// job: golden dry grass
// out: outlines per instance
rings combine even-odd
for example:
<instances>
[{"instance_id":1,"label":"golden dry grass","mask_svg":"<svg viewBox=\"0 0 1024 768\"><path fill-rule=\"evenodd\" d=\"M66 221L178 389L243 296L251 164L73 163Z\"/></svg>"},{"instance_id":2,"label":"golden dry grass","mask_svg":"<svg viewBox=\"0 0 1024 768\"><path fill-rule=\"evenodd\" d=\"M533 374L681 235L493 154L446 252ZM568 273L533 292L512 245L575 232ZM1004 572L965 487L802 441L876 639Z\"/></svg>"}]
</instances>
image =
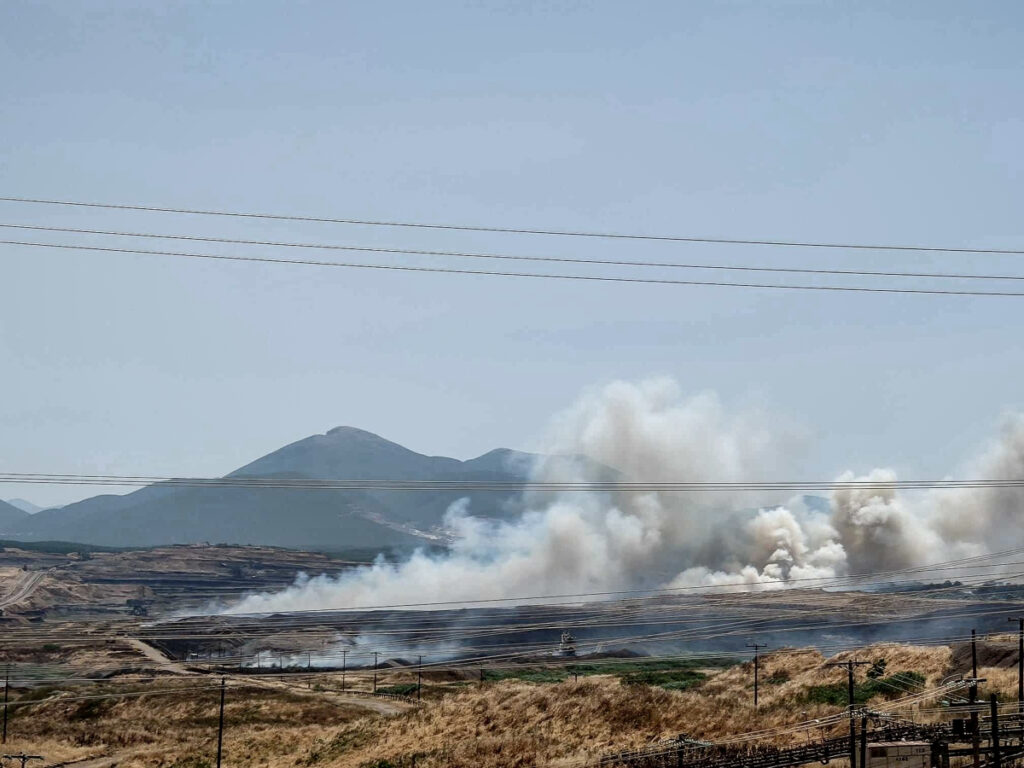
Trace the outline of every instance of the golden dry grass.
<instances>
[{"instance_id":1,"label":"golden dry grass","mask_svg":"<svg viewBox=\"0 0 1024 768\"><path fill-rule=\"evenodd\" d=\"M253 687L229 688L225 756L227 766L322 766L326 768L382 768L386 766L463 766L477 768L523 768L535 765L566 766L604 753L643 746L685 733L692 737L711 740L837 713L841 706L808 702L810 686L845 683L845 670L823 666L827 660L814 650L791 650L762 658L761 708L752 705L752 664L740 664L715 673L697 688L680 692L622 683L614 676L597 676L556 684L535 684L512 680L455 688L423 707L387 718L350 704L342 704L330 693ZM12 719L12 747L44 754L51 760L98 754L117 754L125 768L203 768L215 755L217 690L198 690L186 695L156 696L95 702L71 701L50 703L18 712ZM940 683L950 671L950 648L881 645L837 655L833 660L885 658L888 675L910 672L923 674L929 687ZM1009 698L1016 694L1016 669L981 669L989 681L985 690ZM205 683L192 679L130 684L133 689L164 689Z\"/></svg>"}]
</instances>

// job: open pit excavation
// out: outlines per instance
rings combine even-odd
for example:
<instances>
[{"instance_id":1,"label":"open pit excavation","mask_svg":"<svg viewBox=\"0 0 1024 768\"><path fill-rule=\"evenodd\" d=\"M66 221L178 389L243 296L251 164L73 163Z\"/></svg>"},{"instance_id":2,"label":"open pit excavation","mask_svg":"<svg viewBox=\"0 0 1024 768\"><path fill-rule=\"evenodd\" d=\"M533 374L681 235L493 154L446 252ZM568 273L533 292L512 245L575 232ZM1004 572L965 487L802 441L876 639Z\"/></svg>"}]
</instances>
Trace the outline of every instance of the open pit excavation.
<instances>
[{"instance_id":1,"label":"open pit excavation","mask_svg":"<svg viewBox=\"0 0 1024 768\"><path fill-rule=\"evenodd\" d=\"M523 604L436 605L248 614L202 612L212 604L286 586L307 569L331 568L331 573L350 573L364 565L317 555L261 548L189 546L121 553L38 555L12 548L0 554L8 564L13 593L33 592L6 610L0 644L34 646L41 665L47 662L41 647L80 648L85 665L106 657L103 674L112 675L121 667L168 671L169 666L247 675L347 671L360 681L373 669L379 684L415 669L451 672L463 677L501 676L528 668L563 668L595 663L608 666L687 658L721 665L746 656L751 636L770 648L811 647L832 651L869 644L961 639L973 629L983 633L1005 630L1006 618L1024 612L1024 597L1019 586L998 576L1020 555L1014 552L943 563L894 576L829 579L820 586L751 592L733 587L650 591L623 597L585 596L522 600ZM958 567L958 580L932 581L933 574L948 575Z\"/></svg>"},{"instance_id":2,"label":"open pit excavation","mask_svg":"<svg viewBox=\"0 0 1024 768\"><path fill-rule=\"evenodd\" d=\"M859 740L868 754L898 744L956 766L974 757L969 725L978 716L978 759L1023 757L1013 701L1019 652L1013 617L1024 616L1024 587L1014 575L1024 552L1016 549L872 575L831 578L773 588L728 585L456 603L251 613L230 610L255 594L276 594L313 572L346 578L374 565L272 548L192 546L120 552L41 553L10 546L2 552L6 594L23 596L5 608L0 646L8 677L9 745L70 760L145 766L209 753L217 722L233 756L352 767L381 764L472 765L483 760L501 764L511 745L532 764L569 767L724 768L740 762L753 768L783 768L847 756L851 705ZM986 697L993 695L1002 724L993 727ZM980 694L970 681L987 680ZM751 643L760 654L751 664Z\"/></svg>"}]
</instances>

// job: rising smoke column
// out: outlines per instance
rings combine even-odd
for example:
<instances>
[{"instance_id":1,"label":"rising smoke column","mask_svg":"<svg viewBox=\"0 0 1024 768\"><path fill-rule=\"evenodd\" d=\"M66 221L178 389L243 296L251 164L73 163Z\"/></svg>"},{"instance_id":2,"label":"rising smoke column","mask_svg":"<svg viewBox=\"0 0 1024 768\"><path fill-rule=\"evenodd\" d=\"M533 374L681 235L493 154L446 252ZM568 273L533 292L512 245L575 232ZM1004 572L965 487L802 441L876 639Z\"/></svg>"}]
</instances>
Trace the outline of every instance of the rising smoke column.
<instances>
[{"instance_id":1,"label":"rising smoke column","mask_svg":"<svg viewBox=\"0 0 1024 768\"><path fill-rule=\"evenodd\" d=\"M527 494L524 514L513 523L476 519L465 503L453 505L446 522L456 537L448 553L439 556L420 551L399 565L383 562L336 577L303 578L281 592L252 596L229 608L228 612L266 612L458 601L672 586L731 585L778 589L780 582L892 570L990 550L999 537L987 530L1014 517L1012 498L1020 499L1020 491L966 490L951 497L938 492L908 501L893 491L836 490L827 510L812 508L800 498L787 501L740 493L607 493L575 492ZM545 442L546 454L587 457L592 461L543 460L533 470L534 479L560 482L606 479L609 466L631 481L753 481L795 476L793 465L800 446L795 430L754 411L728 415L714 393L685 397L672 380L658 379L636 383L616 382L585 393L576 404L554 419ZM972 468L973 476L1024 477L1024 419L1018 419ZM891 470L875 469L863 479L885 481L896 479ZM987 529L980 532L963 523L965 510Z\"/></svg>"}]
</instances>

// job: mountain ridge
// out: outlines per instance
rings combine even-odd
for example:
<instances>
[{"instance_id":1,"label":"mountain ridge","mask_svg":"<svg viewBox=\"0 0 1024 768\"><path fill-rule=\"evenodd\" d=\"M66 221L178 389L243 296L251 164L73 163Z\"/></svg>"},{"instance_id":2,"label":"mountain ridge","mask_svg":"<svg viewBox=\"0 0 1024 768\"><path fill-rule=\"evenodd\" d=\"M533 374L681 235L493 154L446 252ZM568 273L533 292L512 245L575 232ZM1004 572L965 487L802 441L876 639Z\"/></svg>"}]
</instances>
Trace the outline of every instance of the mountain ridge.
<instances>
[{"instance_id":1,"label":"mountain ridge","mask_svg":"<svg viewBox=\"0 0 1024 768\"><path fill-rule=\"evenodd\" d=\"M10 503L0 500L0 533L6 534L10 531L17 528L26 519L31 517L29 513Z\"/></svg>"},{"instance_id":2,"label":"mountain ridge","mask_svg":"<svg viewBox=\"0 0 1024 768\"><path fill-rule=\"evenodd\" d=\"M40 511L46 508L35 504L25 499L19 498L6 499L6 503L29 514L33 514Z\"/></svg>"},{"instance_id":3,"label":"mountain ridge","mask_svg":"<svg viewBox=\"0 0 1024 768\"><path fill-rule=\"evenodd\" d=\"M27 540L59 539L106 546L146 546L195 542L257 544L310 548L413 547L442 541L444 514L454 501L468 496L474 515L505 520L519 513L518 494L486 492L426 492L264 488L212 486L184 487L157 482L122 495L108 494L91 497L60 508L47 509L12 520L6 533ZM341 426L291 442L226 474L225 478L355 479L524 481L538 456L500 447L468 460L422 454L361 428Z\"/></svg>"}]
</instances>

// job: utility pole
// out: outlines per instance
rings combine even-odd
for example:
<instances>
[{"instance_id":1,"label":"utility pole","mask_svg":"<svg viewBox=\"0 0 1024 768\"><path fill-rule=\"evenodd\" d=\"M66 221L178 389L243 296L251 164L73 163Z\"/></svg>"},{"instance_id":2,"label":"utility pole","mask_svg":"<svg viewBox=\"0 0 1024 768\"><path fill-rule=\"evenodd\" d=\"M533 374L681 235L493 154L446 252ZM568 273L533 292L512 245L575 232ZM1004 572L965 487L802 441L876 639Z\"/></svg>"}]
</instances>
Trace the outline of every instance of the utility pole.
<instances>
[{"instance_id":1,"label":"utility pole","mask_svg":"<svg viewBox=\"0 0 1024 768\"><path fill-rule=\"evenodd\" d=\"M374 663L373 686L373 692L376 693L377 691L377 679L378 657L379 653L374 651Z\"/></svg>"},{"instance_id":2,"label":"utility pole","mask_svg":"<svg viewBox=\"0 0 1024 768\"><path fill-rule=\"evenodd\" d=\"M10 666L9 663L5 669L4 691L3 708L2 741L1 743L6 744L7 738L8 714L9 686Z\"/></svg>"},{"instance_id":3,"label":"utility pole","mask_svg":"<svg viewBox=\"0 0 1024 768\"><path fill-rule=\"evenodd\" d=\"M980 768L980 751L979 714L977 710L978 680L976 630L972 628L971 633L972 677L972 684L969 689L969 701L971 712L970 718L972 734L972 768Z\"/></svg>"},{"instance_id":4,"label":"utility pole","mask_svg":"<svg viewBox=\"0 0 1024 768\"><path fill-rule=\"evenodd\" d=\"M1024 715L1024 617L1008 618L1008 621L1019 621L1018 648L1018 715Z\"/></svg>"},{"instance_id":5,"label":"utility pole","mask_svg":"<svg viewBox=\"0 0 1024 768\"><path fill-rule=\"evenodd\" d=\"M857 768L856 722L854 716L855 701L854 670L855 666L862 665L867 665L871 663L867 661L850 660L843 662L832 662L825 665L828 666L846 667L848 674L848 706L850 723L849 746L849 750L850 768Z\"/></svg>"},{"instance_id":6,"label":"utility pole","mask_svg":"<svg viewBox=\"0 0 1024 768\"><path fill-rule=\"evenodd\" d=\"M482 688L484 681L484 669L482 666L479 671L479 683Z\"/></svg>"},{"instance_id":7,"label":"utility pole","mask_svg":"<svg viewBox=\"0 0 1024 768\"><path fill-rule=\"evenodd\" d=\"M1001 757L1000 740L998 720L998 711L997 696L993 693L990 698L991 733L992 747L992 764L993 768L1001 768Z\"/></svg>"},{"instance_id":8,"label":"utility pole","mask_svg":"<svg viewBox=\"0 0 1024 768\"><path fill-rule=\"evenodd\" d=\"M868 721L867 716L861 716L861 723L860 746L860 764L861 768L865 768L867 765L867 743Z\"/></svg>"},{"instance_id":9,"label":"utility pole","mask_svg":"<svg viewBox=\"0 0 1024 768\"><path fill-rule=\"evenodd\" d=\"M347 649L343 649L342 652L343 657L342 674L342 692L346 691L345 690L346 680L346 673Z\"/></svg>"},{"instance_id":10,"label":"utility pole","mask_svg":"<svg viewBox=\"0 0 1024 768\"><path fill-rule=\"evenodd\" d=\"M422 655L418 655L417 678L417 700L421 700L422 674Z\"/></svg>"},{"instance_id":11,"label":"utility pole","mask_svg":"<svg viewBox=\"0 0 1024 768\"><path fill-rule=\"evenodd\" d=\"M217 758L216 762L217 768L221 768L224 721L224 710L225 700L226 680L222 676L221 686L218 731L217 754Z\"/></svg>"},{"instance_id":12,"label":"utility pole","mask_svg":"<svg viewBox=\"0 0 1024 768\"><path fill-rule=\"evenodd\" d=\"M758 707L759 695L759 648L767 648L767 644L759 644L755 642L746 644L746 647L754 649L754 704L756 709Z\"/></svg>"}]
</instances>

